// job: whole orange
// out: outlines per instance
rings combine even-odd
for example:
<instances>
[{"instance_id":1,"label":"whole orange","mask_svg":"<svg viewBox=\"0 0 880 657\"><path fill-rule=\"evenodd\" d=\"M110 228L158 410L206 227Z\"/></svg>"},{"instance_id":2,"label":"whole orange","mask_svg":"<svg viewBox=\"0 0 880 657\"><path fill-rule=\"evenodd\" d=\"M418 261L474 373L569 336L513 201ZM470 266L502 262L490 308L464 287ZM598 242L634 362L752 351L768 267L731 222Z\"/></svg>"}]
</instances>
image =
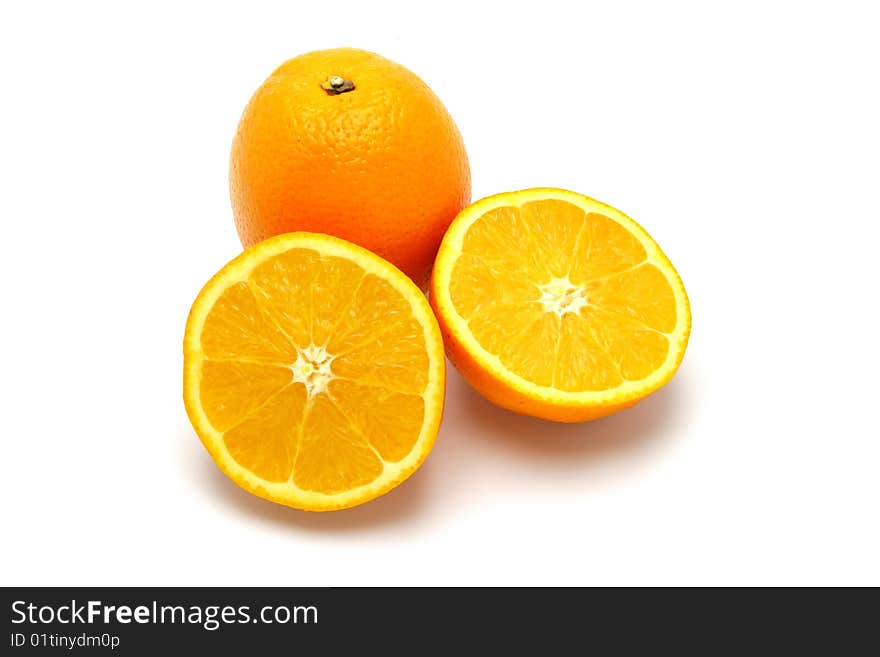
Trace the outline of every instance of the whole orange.
<instances>
[{"instance_id":1,"label":"whole orange","mask_svg":"<svg viewBox=\"0 0 880 657\"><path fill-rule=\"evenodd\" d=\"M424 289L441 239L451 221L470 200L470 170L462 138L450 115L431 89L411 71L374 53L349 48L310 52L283 63L256 91L244 111L232 146L230 176L231 199L239 237L245 247L277 234L295 231L325 232L366 247L396 265Z\"/></svg>"}]
</instances>

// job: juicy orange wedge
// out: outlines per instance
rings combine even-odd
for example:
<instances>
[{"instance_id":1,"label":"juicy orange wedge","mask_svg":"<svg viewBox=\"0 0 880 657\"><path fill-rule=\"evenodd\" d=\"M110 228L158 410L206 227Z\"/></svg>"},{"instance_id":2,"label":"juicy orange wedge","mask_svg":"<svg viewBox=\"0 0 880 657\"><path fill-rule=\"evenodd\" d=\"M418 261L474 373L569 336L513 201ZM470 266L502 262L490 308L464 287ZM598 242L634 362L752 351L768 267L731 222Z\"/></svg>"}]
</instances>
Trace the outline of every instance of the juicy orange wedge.
<instances>
[{"instance_id":1,"label":"juicy orange wedge","mask_svg":"<svg viewBox=\"0 0 880 657\"><path fill-rule=\"evenodd\" d=\"M673 266L645 230L621 212L588 197L567 190L541 188L496 195L473 204L458 215L442 242L432 277L431 301L446 339L447 353L464 377L490 401L517 412L558 421L582 421L604 416L632 405L669 381L683 359L692 321L685 289Z\"/></svg>"},{"instance_id":2,"label":"juicy orange wedge","mask_svg":"<svg viewBox=\"0 0 880 657\"><path fill-rule=\"evenodd\" d=\"M184 401L192 425L219 468L241 487L261 497L296 508L319 511L350 507L377 497L403 481L418 468L432 448L440 424L444 398L445 364L439 327L423 294L402 272L369 251L331 236L306 233L290 233L266 240L245 251L216 274L196 298L187 323L184 344Z\"/></svg>"}]
</instances>

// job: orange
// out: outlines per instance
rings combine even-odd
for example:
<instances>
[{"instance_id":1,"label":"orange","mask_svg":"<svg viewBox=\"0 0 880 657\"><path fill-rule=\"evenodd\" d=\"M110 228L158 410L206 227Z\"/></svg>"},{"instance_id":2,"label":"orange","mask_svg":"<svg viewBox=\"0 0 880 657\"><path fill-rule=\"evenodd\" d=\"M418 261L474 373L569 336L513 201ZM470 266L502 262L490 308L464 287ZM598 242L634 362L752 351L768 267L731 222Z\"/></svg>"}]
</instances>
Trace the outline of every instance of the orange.
<instances>
[{"instance_id":1,"label":"orange","mask_svg":"<svg viewBox=\"0 0 880 657\"><path fill-rule=\"evenodd\" d=\"M291 233L265 240L236 257L206 284L191 307L184 339L184 402L194 429L220 469L241 487L261 497L296 508L319 511L350 507L377 497L401 483L419 467L431 449L441 422L445 380L445 363L440 329L422 292L398 269L365 249L325 234Z\"/></svg>"},{"instance_id":2,"label":"orange","mask_svg":"<svg viewBox=\"0 0 880 657\"><path fill-rule=\"evenodd\" d=\"M462 138L449 113L428 86L409 70L374 53L348 48L311 52L283 63L255 93L243 113L232 145L230 179L232 205L240 239L245 247L277 234L296 230L328 233L362 245L395 264L424 289L436 251L448 224L470 200L470 170Z\"/></svg>"},{"instance_id":3,"label":"orange","mask_svg":"<svg viewBox=\"0 0 880 657\"><path fill-rule=\"evenodd\" d=\"M453 222L440 247L431 282L431 302L442 328L449 357L467 381L490 401L513 411L556 421L575 422L601 417L631 406L668 382L682 362L692 323L686 290L671 263L643 228L620 211L585 196L561 189L531 189L488 197L463 210Z\"/></svg>"}]
</instances>

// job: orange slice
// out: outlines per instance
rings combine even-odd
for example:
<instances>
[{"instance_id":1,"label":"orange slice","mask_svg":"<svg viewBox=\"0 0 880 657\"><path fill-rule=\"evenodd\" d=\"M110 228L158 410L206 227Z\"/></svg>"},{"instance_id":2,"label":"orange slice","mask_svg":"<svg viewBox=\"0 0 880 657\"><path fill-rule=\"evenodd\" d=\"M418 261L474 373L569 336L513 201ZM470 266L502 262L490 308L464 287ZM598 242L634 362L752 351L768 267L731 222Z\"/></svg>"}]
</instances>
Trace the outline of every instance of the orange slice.
<instances>
[{"instance_id":1,"label":"orange slice","mask_svg":"<svg viewBox=\"0 0 880 657\"><path fill-rule=\"evenodd\" d=\"M235 258L207 283L192 306L184 337L184 401L192 425L220 469L242 488L269 500L305 510L320 511L352 507L387 492L411 475L429 454L440 426L445 390L445 368L441 332L424 295L403 273L371 252L332 236L291 232L259 243Z\"/></svg>"},{"instance_id":2,"label":"orange slice","mask_svg":"<svg viewBox=\"0 0 880 657\"><path fill-rule=\"evenodd\" d=\"M512 411L552 420L572 422L598 418L631 406L669 381L682 361L691 328L690 310L684 286L669 260L646 232L622 212L578 193L557 189L540 188L495 195L469 206L457 216L444 238L435 263L430 299L443 331L448 355L465 379L489 400Z\"/></svg>"}]
</instances>

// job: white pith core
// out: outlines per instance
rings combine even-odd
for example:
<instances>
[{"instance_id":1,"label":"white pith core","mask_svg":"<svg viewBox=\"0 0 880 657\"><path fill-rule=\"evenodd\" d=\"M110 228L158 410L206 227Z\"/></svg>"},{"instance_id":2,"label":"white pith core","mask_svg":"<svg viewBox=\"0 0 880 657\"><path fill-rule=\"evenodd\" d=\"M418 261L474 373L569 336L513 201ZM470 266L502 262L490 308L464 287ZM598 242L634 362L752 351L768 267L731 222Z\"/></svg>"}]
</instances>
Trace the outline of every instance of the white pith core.
<instances>
[{"instance_id":1,"label":"white pith core","mask_svg":"<svg viewBox=\"0 0 880 657\"><path fill-rule=\"evenodd\" d=\"M537 286L541 292L541 297L538 301L543 305L545 311L555 313L560 317L567 313L579 313L582 308L588 304L586 287L574 285L567 277L553 278L548 283Z\"/></svg>"},{"instance_id":2,"label":"white pith core","mask_svg":"<svg viewBox=\"0 0 880 657\"><path fill-rule=\"evenodd\" d=\"M319 393L325 392L330 381L335 378L332 372L331 365L334 356L330 355L323 346L310 345L303 350L298 350L297 360L291 366L294 382L303 383L310 398Z\"/></svg>"}]
</instances>

